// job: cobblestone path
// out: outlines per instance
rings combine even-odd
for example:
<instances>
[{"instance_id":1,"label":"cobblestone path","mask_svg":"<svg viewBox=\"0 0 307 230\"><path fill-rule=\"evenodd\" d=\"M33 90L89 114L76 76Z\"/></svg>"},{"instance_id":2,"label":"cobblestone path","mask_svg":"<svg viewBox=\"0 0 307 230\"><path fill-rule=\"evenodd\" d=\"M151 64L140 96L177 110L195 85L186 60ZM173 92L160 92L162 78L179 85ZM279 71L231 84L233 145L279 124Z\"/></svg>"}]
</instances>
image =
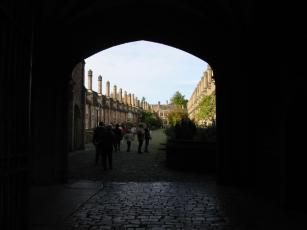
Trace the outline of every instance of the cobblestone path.
<instances>
[{"instance_id":1,"label":"cobblestone path","mask_svg":"<svg viewBox=\"0 0 307 230\"><path fill-rule=\"evenodd\" d=\"M130 153L123 151L114 153L114 169L104 172L101 167L94 165L94 149L89 145L86 151L75 152L70 155L70 177L71 181L85 180L102 182L101 188L66 219L65 230L74 230L123 229L191 229L214 230L266 230L277 229L282 230L307 229L305 221L306 215L298 216L297 213L290 215L277 208L273 204L251 194L247 191L243 192L234 188L218 186L215 182L214 176L190 172L172 171L165 167L165 153L161 149L165 140L162 130L153 131L153 138L150 148L150 153L137 154L135 142Z\"/></svg>"},{"instance_id":2,"label":"cobblestone path","mask_svg":"<svg viewBox=\"0 0 307 230\"><path fill-rule=\"evenodd\" d=\"M137 183L132 182L120 183L107 183L103 189L94 197L89 201L68 221L69 229L226 229L233 229L229 220L225 217L218 200L206 184L195 184L175 182Z\"/></svg>"}]
</instances>

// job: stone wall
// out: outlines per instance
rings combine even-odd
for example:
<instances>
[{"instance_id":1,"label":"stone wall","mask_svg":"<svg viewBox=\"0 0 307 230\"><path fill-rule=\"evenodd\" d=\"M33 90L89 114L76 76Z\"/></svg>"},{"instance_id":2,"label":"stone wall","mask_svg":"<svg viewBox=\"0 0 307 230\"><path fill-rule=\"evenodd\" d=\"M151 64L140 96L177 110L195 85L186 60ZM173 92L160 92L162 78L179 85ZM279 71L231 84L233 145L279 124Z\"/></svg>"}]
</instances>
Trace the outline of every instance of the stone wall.
<instances>
[{"instance_id":1,"label":"stone wall","mask_svg":"<svg viewBox=\"0 0 307 230\"><path fill-rule=\"evenodd\" d=\"M216 88L215 85L215 81L213 78L213 72L210 66L208 65L206 70L198 83L191 96L187 104L189 118L192 120L196 121L196 123L202 123L203 121L197 119L197 111L200 103L205 96L211 95L215 92Z\"/></svg>"}]
</instances>

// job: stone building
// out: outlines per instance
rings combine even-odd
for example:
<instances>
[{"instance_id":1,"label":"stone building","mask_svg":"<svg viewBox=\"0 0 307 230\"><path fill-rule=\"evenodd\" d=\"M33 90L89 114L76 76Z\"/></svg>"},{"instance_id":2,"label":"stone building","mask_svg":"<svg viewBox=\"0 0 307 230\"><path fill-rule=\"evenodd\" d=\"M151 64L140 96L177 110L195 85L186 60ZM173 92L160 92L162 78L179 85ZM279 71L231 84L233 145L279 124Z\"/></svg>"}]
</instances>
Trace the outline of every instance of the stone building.
<instances>
[{"instance_id":1,"label":"stone building","mask_svg":"<svg viewBox=\"0 0 307 230\"><path fill-rule=\"evenodd\" d=\"M174 109L173 105L168 103L168 102L165 104L161 104L159 100L158 104L151 105L153 112L157 113L159 117L162 121L162 125L163 127L167 127L169 124L168 118L168 114Z\"/></svg>"},{"instance_id":2,"label":"stone building","mask_svg":"<svg viewBox=\"0 0 307 230\"><path fill-rule=\"evenodd\" d=\"M137 123L140 117L140 113L144 110L150 110L150 105L145 101L141 101L132 93L123 92L122 87L118 90L116 85L113 86L112 92L110 92L110 83L108 80L106 83L105 94L102 93L102 77L100 74L98 77L98 90L97 92L92 89L92 82L93 74L92 70L88 70L88 86L85 92L85 136L86 134L85 141L86 143L90 141L93 130L98 124L101 121L107 124L125 123L128 122L133 123Z\"/></svg>"},{"instance_id":3,"label":"stone building","mask_svg":"<svg viewBox=\"0 0 307 230\"><path fill-rule=\"evenodd\" d=\"M188 114L190 119L196 121L196 123L201 124L205 122L212 122L210 121L198 120L196 114L200 103L205 96L211 95L216 92L215 91L216 87L215 86L215 81L213 78L213 72L210 66L211 65L207 65L207 69L204 73L193 92L187 104Z\"/></svg>"}]
</instances>

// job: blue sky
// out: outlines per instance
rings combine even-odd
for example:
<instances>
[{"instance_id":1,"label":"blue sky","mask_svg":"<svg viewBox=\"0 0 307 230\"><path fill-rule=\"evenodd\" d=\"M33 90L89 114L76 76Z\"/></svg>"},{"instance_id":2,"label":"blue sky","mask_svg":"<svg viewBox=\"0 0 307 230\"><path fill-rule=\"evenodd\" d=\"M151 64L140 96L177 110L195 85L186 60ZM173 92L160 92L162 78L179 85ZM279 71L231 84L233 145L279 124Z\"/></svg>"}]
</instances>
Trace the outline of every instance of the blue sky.
<instances>
[{"instance_id":1,"label":"blue sky","mask_svg":"<svg viewBox=\"0 0 307 230\"><path fill-rule=\"evenodd\" d=\"M149 104L155 104L159 101L164 104L169 100L176 91L180 91L184 95L186 99L189 99L192 93L203 73L207 68L207 63L199 58L181 50L168 46L162 44L144 41L136 41L112 47L102 51L90 57L85 60L85 85L87 88L87 73L90 68L93 72L93 90L97 91L98 76L102 75L102 93L105 94L105 89L106 81L109 80L111 92L115 83L118 89L121 88L129 93L134 93L139 99L144 96Z\"/></svg>"}]
</instances>

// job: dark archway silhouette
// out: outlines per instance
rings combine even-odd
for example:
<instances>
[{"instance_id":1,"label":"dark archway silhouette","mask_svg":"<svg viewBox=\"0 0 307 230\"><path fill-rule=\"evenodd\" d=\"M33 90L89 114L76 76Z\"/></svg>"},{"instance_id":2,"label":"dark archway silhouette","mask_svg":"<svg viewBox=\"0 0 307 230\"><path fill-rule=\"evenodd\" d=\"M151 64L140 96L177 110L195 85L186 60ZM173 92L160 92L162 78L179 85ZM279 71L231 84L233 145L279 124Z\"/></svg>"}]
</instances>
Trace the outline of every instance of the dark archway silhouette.
<instances>
[{"instance_id":1,"label":"dark archway silhouette","mask_svg":"<svg viewBox=\"0 0 307 230\"><path fill-rule=\"evenodd\" d=\"M35 5L33 1L12 2L0 2L1 60L1 71L3 90L0 98L3 111L1 120L1 187L1 208L4 212L6 229L21 229L26 225L27 189L30 183L50 183L65 181L67 165L67 111L69 80L72 68L80 61L96 52L121 43L142 39L163 43L186 51L209 62L215 71L217 88L218 128L218 183L235 185L250 186L256 191L260 191L285 205L305 209L307 204L306 189L302 182L306 179L305 135L306 125L304 106L307 92L304 88L306 81L306 72L304 59L298 57L304 55L305 43L303 31L305 19L300 18L299 6L281 3L272 5L254 1L241 2L211 1L201 2L183 1L179 3L174 1L122 1L65 1L41 2ZM46 125L50 128L46 134ZM284 57L290 57L286 62Z\"/></svg>"}]
</instances>

